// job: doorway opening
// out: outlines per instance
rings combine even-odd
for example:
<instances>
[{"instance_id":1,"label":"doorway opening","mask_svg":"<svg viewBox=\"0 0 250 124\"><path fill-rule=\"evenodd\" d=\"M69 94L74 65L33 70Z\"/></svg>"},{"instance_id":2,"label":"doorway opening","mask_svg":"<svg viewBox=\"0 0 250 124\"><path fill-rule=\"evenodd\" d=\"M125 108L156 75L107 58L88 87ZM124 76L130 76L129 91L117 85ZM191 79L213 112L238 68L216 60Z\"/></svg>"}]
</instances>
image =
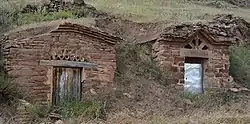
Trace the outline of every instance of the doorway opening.
<instances>
[{"instance_id":1,"label":"doorway opening","mask_svg":"<svg viewBox=\"0 0 250 124\"><path fill-rule=\"evenodd\" d=\"M184 87L184 91L186 92L200 94L204 93L203 81L204 75L204 59L200 58L187 57L185 58L184 69Z\"/></svg>"}]
</instances>

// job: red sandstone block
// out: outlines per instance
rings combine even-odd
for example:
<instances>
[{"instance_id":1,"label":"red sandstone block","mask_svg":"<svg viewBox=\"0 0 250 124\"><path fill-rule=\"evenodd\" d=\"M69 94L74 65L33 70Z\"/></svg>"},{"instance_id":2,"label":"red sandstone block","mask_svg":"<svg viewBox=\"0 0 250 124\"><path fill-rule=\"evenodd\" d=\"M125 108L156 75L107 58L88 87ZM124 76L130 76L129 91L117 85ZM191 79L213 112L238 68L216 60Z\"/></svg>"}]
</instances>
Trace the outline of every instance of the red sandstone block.
<instances>
[{"instance_id":1,"label":"red sandstone block","mask_svg":"<svg viewBox=\"0 0 250 124\"><path fill-rule=\"evenodd\" d=\"M174 61L177 62L184 62L185 61L185 57L174 57Z\"/></svg>"},{"instance_id":2,"label":"red sandstone block","mask_svg":"<svg viewBox=\"0 0 250 124\"><path fill-rule=\"evenodd\" d=\"M17 70L13 70L9 72L10 75L17 76L38 76L39 74L40 73L36 72L29 68L22 68L24 69Z\"/></svg>"},{"instance_id":3,"label":"red sandstone block","mask_svg":"<svg viewBox=\"0 0 250 124\"><path fill-rule=\"evenodd\" d=\"M33 94L31 96L43 98L47 98L47 94L50 93L50 89L46 90L38 90L40 91L37 90L31 93Z\"/></svg>"},{"instance_id":4,"label":"red sandstone block","mask_svg":"<svg viewBox=\"0 0 250 124\"><path fill-rule=\"evenodd\" d=\"M184 84L185 83L184 79L179 79L179 84Z\"/></svg>"},{"instance_id":5,"label":"red sandstone block","mask_svg":"<svg viewBox=\"0 0 250 124\"><path fill-rule=\"evenodd\" d=\"M180 54L180 50L172 50L171 53L172 55L176 55L179 56Z\"/></svg>"},{"instance_id":6,"label":"red sandstone block","mask_svg":"<svg viewBox=\"0 0 250 124\"><path fill-rule=\"evenodd\" d=\"M228 64L224 64L224 68L227 69L229 69L230 65Z\"/></svg>"},{"instance_id":7,"label":"red sandstone block","mask_svg":"<svg viewBox=\"0 0 250 124\"><path fill-rule=\"evenodd\" d=\"M47 73L47 70L42 70L37 73L40 75L47 75L48 71ZM36 71L37 71L37 70L36 69Z\"/></svg>"},{"instance_id":8,"label":"red sandstone block","mask_svg":"<svg viewBox=\"0 0 250 124\"><path fill-rule=\"evenodd\" d=\"M224 65L222 64L217 64L213 67L218 68L224 68Z\"/></svg>"},{"instance_id":9,"label":"red sandstone block","mask_svg":"<svg viewBox=\"0 0 250 124\"><path fill-rule=\"evenodd\" d=\"M88 55L93 59L101 59L102 55L103 54L97 53L89 53Z\"/></svg>"},{"instance_id":10,"label":"red sandstone block","mask_svg":"<svg viewBox=\"0 0 250 124\"><path fill-rule=\"evenodd\" d=\"M171 66L170 71L174 72L178 72L179 71L178 67L174 66Z\"/></svg>"},{"instance_id":11,"label":"red sandstone block","mask_svg":"<svg viewBox=\"0 0 250 124\"><path fill-rule=\"evenodd\" d=\"M48 80L47 76L42 76L38 75L40 76L34 76L30 77L29 81L38 82L44 82Z\"/></svg>"},{"instance_id":12,"label":"red sandstone block","mask_svg":"<svg viewBox=\"0 0 250 124\"><path fill-rule=\"evenodd\" d=\"M215 73L216 71L216 69L211 67L209 67L205 69L205 72L208 73Z\"/></svg>"},{"instance_id":13,"label":"red sandstone block","mask_svg":"<svg viewBox=\"0 0 250 124\"><path fill-rule=\"evenodd\" d=\"M93 74L95 73L88 73L90 74L86 75L86 78L91 78L98 77L98 74L97 73Z\"/></svg>"},{"instance_id":14,"label":"red sandstone block","mask_svg":"<svg viewBox=\"0 0 250 124\"><path fill-rule=\"evenodd\" d=\"M215 72L215 77L223 77L223 73L219 72Z\"/></svg>"},{"instance_id":15,"label":"red sandstone block","mask_svg":"<svg viewBox=\"0 0 250 124\"><path fill-rule=\"evenodd\" d=\"M184 72L185 71L184 67L179 67L179 72Z\"/></svg>"},{"instance_id":16,"label":"red sandstone block","mask_svg":"<svg viewBox=\"0 0 250 124\"><path fill-rule=\"evenodd\" d=\"M45 90L45 91L50 89L51 85L47 85L42 82L37 82L36 85L35 85L31 88L35 91Z\"/></svg>"},{"instance_id":17,"label":"red sandstone block","mask_svg":"<svg viewBox=\"0 0 250 124\"><path fill-rule=\"evenodd\" d=\"M208 77L214 77L215 74L212 72L213 73L209 73L205 72L205 75Z\"/></svg>"},{"instance_id":18,"label":"red sandstone block","mask_svg":"<svg viewBox=\"0 0 250 124\"><path fill-rule=\"evenodd\" d=\"M229 70L227 69L219 69L219 72L227 74L229 73Z\"/></svg>"},{"instance_id":19,"label":"red sandstone block","mask_svg":"<svg viewBox=\"0 0 250 124\"><path fill-rule=\"evenodd\" d=\"M33 61L28 60L24 61L20 61L19 60L18 65L22 65L35 66L40 64L36 61Z\"/></svg>"}]
</instances>

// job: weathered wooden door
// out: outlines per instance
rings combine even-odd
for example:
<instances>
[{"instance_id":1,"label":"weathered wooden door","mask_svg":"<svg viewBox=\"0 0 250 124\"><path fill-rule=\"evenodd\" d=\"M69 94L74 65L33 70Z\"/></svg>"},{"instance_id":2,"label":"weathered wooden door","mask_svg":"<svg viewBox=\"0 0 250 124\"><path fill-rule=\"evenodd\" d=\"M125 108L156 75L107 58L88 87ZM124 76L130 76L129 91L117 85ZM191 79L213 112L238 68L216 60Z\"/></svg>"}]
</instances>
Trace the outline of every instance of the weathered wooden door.
<instances>
[{"instance_id":1,"label":"weathered wooden door","mask_svg":"<svg viewBox=\"0 0 250 124\"><path fill-rule=\"evenodd\" d=\"M53 72L53 104L56 105L60 104L67 101L78 100L80 100L81 96L81 68L70 68L58 67L54 67Z\"/></svg>"},{"instance_id":2,"label":"weathered wooden door","mask_svg":"<svg viewBox=\"0 0 250 124\"><path fill-rule=\"evenodd\" d=\"M185 82L184 89L185 92L198 93L203 93L203 71L202 64L192 63L185 63L184 66L185 70L185 74L184 78Z\"/></svg>"}]
</instances>

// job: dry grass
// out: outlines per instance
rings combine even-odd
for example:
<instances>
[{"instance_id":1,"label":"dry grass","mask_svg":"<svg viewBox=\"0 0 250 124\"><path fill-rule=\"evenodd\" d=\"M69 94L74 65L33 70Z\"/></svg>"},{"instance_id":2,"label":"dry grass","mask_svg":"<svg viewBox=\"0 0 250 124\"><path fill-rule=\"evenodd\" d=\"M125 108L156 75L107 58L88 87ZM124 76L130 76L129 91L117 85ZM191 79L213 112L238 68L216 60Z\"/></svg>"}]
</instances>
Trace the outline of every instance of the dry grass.
<instances>
[{"instance_id":1,"label":"dry grass","mask_svg":"<svg viewBox=\"0 0 250 124\"><path fill-rule=\"evenodd\" d=\"M154 116L149 119L150 124L245 124L250 123L250 114L249 112L245 113L240 113L236 110L241 110L243 109L239 106L237 105L233 105L231 106L223 106L216 111L214 112L208 112L201 109L198 109L191 112L190 114L183 116L176 117L172 118L164 116Z\"/></svg>"},{"instance_id":2,"label":"dry grass","mask_svg":"<svg viewBox=\"0 0 250 124\"><path fill-rule=\"evenodd\" d=\"M96 7L97 9L119 15L131 20L140 22L144 22L161 21L166 20L170 22L184 22L192 20L209 20L214 14L230 13L243 17L248 20L250 20L250 9L234 8L230 7L226 8L221 8L211 7L200 4L195 4L186 0L138 0L134 1L130 0L103 0L101 1L97 0L86 0L86 3L88 3Z\"/></svg>"},{"instance_id":3,"label":"dry grass","mask_svg":"<svg viewBox=\"0 0 250 124\"><path fill-rule=\"evenodd\" d=\"M199 2L195 2L188 0L135 0L137 1L128 0L85 0L86 4L91 4L99 10L107 12L116 15L118 15L127 19L138 22L149 22L166 21L170 23L190 22L199 21L211 20L215 14L221 14L230 13L244 18L250 22L250 9L242 8L238 8L228 4L222 4L226 7L219 8L215 6L208 6L206 2L203 1ZM4 2L8 8L13 8L19 10L27 4L32 4L41 5L42 3L46 3L50 0L10 0L7 2L4 0L0 0L3 4ZM221 2L224 3L226 2Z\"/></svg>"},{"instance_id":4,"label":"dry grass","mask_svg":"<svg viewBox=\"0 0 250 124\"><path fill-rule=\"evenodd\" d=\"M157 114L148 116L144 116L143 117L144 113L138 113L136 114L127 109L123 109L122 111L110 114L109 115L108 119L106 121L95 119L96 120L78 122L78 123L87 124L246 124L250 123L250 114L249 109L247 109L243 108L241 104L237 103L234 104L226 105L217 108L219 109L215 111L209 111L199 108L192 108L190 109L188 114L182 115L177 115L177 114L171 117L163 114ZM73 124L78 120L82 120L81 117L80 118L76 118L67 120L64 121L68 124ZM162 111L164 111L163 108Z\"/></svg>"},{"instance_id":5,"label":"dry grass","mask_svg":"<svg viewBox=\"0 0 250 124\"><path fill-rule=\"evenodd\" d=\"M52 21L48 21L36 23L28 24L17 27L15 29L11 30L10 31L5 34L7 34L19 31L25 30L30 28L34 28L46 26L54 28L57 28L54 26L57 26L63 22L68 22L81 25L90 26L94 26L95 24L95 23L94 19L90 18L86 18L72 19L68 18L70 19L61 19Z\"/></svg>"},{"instance_id":6,"label":"dry grass","mask_svg":"<svg viewBox=\"0 0 250 124\"><path fill-rule=\"evenodd\" d=\"M38 5L40 6L45 3L47 3L50 1L48 0L0 0L1 3L6 5L10 7L8 8L13 8L17 10L21 10L23 8L28 4L34 5Z\"/></svg>"}]
</instances>

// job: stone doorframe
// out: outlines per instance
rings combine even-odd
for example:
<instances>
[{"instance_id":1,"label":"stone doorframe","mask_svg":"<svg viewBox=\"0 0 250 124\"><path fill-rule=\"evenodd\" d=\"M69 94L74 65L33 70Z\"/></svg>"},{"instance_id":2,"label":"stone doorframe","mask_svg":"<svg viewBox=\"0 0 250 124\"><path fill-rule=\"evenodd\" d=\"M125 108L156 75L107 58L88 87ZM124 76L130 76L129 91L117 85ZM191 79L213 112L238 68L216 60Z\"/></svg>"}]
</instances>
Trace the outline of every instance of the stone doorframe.
<instances>
[{"instance_id":1,"label":"stone doorframe","mask_svg":"<svg viewBox=\"0 0 250 124\"><path fill-rule=\"evenodd\" d=\"M82 68L81 71L82 69L81 75L82 73L81 78L82 76L81 81L82 83L85 80L84 75L84 69L89 69L96 68L97 66L97 64L92 63L88 62L76 61L58 60L41 60L40 59L39 64L44 66L48 66L50 67L48 71L47 77L48 77L47 83L46 84L50 85L51 91L50 89L50 94L48 96L48 103L51 105L53 101L52 99L53 97L53 71L54 67L58 67L75 68Z\"/></svg>"}]
</instances>

